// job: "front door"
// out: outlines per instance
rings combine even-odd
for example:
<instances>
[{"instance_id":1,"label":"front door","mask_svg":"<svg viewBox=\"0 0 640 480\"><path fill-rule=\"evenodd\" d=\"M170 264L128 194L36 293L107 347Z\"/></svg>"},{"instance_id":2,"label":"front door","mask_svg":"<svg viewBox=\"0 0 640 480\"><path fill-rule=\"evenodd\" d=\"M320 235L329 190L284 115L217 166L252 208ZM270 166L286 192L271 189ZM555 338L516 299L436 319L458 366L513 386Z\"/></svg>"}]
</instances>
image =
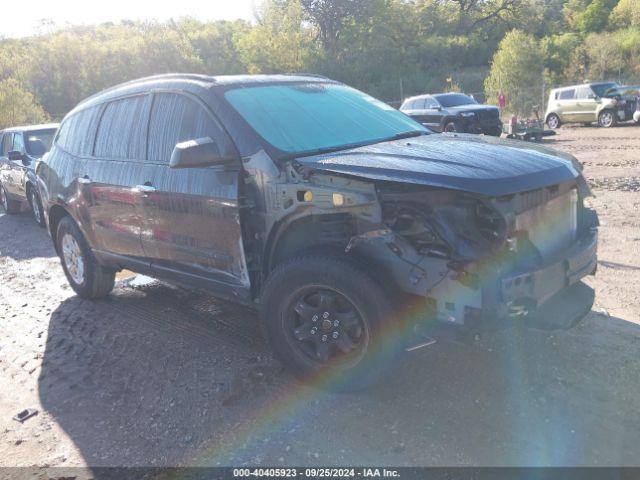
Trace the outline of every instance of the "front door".
<instances>
[{"instance_id":1,"label":"front door","mask_svg":"<svg viewBox=\"0 0 640 480\"><path fill-rule=\"evenodd\" d=\"M576 112L574 117L574 121L581 122L593 122L597 121L596 111L601 100L597 100L595 94L589 86L581 86L576 89Z\"/></svg>"},{"instance_id":2,"label":"front door","mask_svg":"<svg viewBox=\"0 0 640 480\"><path fill-rule=\"evenodd\" d=\"M168 164L176 143L210 136L216 143L222 153L234 148L233 144L206 106L196 98L179 92L157 92L154 97L149 128L149 142L147 175L139 189L143 195L141 206L143 248L146 256L150 258L154 274L160 277L190 281L208 287L230 287L233 294L244 291L249 285L244 255L239 212L239 191L240 165L182 169L171 169Z\"/></svg>"},{"instance_id":3,"label":"front door","mask_svg":"<svg viewBox=\"0 0 640 480\"><path fill-rule=\"evenodd\" d=\"M8 158L8 152L12 150L13 140L13 132L7 132L2 135L0 146L0 182L8 193L11 189L12 179L12 163Z\"/></svg>"}]
</instances>

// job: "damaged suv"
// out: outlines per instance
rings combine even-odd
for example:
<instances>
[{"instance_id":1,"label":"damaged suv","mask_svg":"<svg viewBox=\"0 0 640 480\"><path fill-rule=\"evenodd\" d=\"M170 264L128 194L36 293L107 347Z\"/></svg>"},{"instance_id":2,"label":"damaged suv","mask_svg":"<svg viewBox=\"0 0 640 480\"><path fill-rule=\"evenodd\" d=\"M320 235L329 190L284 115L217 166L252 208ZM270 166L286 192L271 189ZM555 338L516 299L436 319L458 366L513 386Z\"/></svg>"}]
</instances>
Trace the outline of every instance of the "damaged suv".
<instances>
[{"instance_id":1,"label":"damaged suv","mask_svg":"<svg viewBox=\"0 0 640 480\"><path fill-rule=\"evenodd\" d=\"M456 331L476 334L504 317L542 315L543 319L562 313L577 318L591 308L592 296L575 303L576 289L585 289L580 280L596 271L597 217L583 202L590 193L573 157L534 146L463 134L438 135L380 101L339 83L317 76L210 76L172 74L142 79L111 88L82 102L63 119L52 149L37 171L48 227L70 285L83 298L99 298L112 291L116 271L127 269L212 293L257 308L265 334L277 355L299 376L317 378L338 389L365 386L384 371L397 351L415 346L410 338L425 325L447 325Z\"/></svg>"}]
</instances>

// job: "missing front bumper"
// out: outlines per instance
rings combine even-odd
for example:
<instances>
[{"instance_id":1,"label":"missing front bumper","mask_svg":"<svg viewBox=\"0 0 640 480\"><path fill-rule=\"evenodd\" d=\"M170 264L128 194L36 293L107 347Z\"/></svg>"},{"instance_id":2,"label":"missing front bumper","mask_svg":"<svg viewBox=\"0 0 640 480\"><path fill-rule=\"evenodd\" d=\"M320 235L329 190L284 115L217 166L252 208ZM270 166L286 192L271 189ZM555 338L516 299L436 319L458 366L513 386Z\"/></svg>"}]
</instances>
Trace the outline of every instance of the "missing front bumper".
<instances>
[{"instance_id":1,"label":"missing front bumper","mask_svg":"<svg viewBox=\"0 0 640 480\"><path fill-rule=\"evenodd\" d=\"M578 316L586 314L593 304L593 295L575 294L584 287L571 288L583 278L595 272L597 264L597 230L592 230L576 243L557 260L536 270L528 271L518 271L499 277L492 277L476 289L461 284L449 278L430 293L436 306L435 314L439 322L475 332L494 329L505 321L509 322L517 318L526 318L527 322L542 321L547 324L572 325ZM553 319L556 309L558 318Z\"/></svg>"}]
</instances>

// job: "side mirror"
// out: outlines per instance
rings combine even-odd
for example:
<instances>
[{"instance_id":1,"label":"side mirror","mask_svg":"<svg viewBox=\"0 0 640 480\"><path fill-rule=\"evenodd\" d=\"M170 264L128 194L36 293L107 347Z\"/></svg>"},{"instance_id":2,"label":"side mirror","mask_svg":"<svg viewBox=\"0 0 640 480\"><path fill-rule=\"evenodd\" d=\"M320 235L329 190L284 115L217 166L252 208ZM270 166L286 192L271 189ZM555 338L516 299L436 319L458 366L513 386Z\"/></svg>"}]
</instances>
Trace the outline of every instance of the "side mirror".
<instances>
[{"instance_id":1,"label":"side mirror","mask_svg":"<svg viewBox=\"0 0 640 480\"><path fill-rule=\"evenodd\" d=\"M12 150L7 153L7 156L10 161L19 161L23 160L24 156L21 152L16 150Z\"/></svg>"},{"instance_id":2,"label":"side mirror","mask_svg":"<svg viewBox=\"0 0 640 480\"><path fill-rule=\"evenodd\" d=\"M206 137L178 143L174 148L170 162L170 168L194 168L225 164L234 160L234 158L223 157L221 154L217 145L210 137Z\"/></svg>"}]
</instances>

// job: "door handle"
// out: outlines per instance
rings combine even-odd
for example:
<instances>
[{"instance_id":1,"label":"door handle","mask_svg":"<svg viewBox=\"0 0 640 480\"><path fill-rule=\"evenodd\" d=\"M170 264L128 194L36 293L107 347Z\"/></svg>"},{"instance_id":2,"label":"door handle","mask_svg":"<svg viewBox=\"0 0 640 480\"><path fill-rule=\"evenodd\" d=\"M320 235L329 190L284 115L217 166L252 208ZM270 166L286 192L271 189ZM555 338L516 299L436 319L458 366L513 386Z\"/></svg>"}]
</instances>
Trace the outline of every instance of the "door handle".
<instances>
[{"instance_id":1,"label":"door handle","mask_svg":"<svg viewBox=\"0 0 640 480\"><path fill-rule=\"evenodd\" d=\"M146 194L155 192L156 188L155 187L151 185L144 184L142 185L138 185L134 187L134 191Z\"/></svg>"},{"instance_id":2,"label":"door handle","mask_svg":"<svg viewBox=\"0 0 640 480\"><path fill-rule=\"evenodd\" d=\"M91 179L86 175L82 177L79 177L77 181L78 181L79 184L88 184L92 183Z\"/></svg>"}]
</instances>

